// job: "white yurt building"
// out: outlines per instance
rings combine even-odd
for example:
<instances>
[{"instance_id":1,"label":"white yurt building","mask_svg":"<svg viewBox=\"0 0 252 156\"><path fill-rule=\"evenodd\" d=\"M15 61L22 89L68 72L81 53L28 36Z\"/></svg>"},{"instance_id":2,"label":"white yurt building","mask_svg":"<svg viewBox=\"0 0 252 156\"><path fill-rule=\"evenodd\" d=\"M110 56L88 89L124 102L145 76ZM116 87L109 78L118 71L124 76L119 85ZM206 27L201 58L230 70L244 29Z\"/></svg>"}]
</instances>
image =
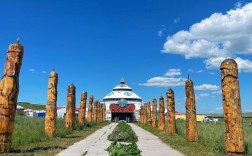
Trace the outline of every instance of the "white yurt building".
<instances>
[{"instance_id":1,"label":"white yurt building","mask_svg":"<svg viewBox=\"0 0 252 156\"><path fill-rule=\"evenodd\" d=\"M120 120L124 120L128 122L137 121L140 117L139 113L140 107L142 103L142 98L140 97L135 93L133 91L127 84L126 86L124 79L122 78L120 82L117 86L113 88L114 89L103 98L103 104L105 104L106 108L106 120L109 121L114 121L116 122Z\"/></svg>"}]
</instances>

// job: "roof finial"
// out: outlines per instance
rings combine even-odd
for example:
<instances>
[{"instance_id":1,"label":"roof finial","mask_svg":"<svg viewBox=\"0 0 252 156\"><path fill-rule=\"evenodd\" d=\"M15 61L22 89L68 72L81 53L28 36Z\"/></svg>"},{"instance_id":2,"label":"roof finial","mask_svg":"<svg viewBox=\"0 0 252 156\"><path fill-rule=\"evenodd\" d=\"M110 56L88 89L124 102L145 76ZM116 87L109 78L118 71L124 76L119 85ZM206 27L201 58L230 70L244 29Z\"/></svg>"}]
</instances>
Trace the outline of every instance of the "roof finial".
<instances>
[{"instance_id":1,"label":"roof finial","mask_svg":"<svg viewBox=\"0 0 252 156\"><path fill-rule=\"evenodd\" d=\"M188 73L188 80L190 80L190 77Z\"/></svg>"},{"instance_id":2,"label":"roof finial","mask_svg":"<svg viewBox=\"0 0 252 156\"><path fill-rule=\"evenodd\" d=\"M124 78L122 76L121 80L121 84L124 84L125 82Z\"/></svg>"},{"instance_id":3,"label":"roof finial","mask_svg":"<svg viewBox=\"0 0 252 156\"><path fill-rule=\"evenodd\" d=\"M16 43L19 44L19 40L20 40L18 36Z\"/></svg>"}]
</instances>

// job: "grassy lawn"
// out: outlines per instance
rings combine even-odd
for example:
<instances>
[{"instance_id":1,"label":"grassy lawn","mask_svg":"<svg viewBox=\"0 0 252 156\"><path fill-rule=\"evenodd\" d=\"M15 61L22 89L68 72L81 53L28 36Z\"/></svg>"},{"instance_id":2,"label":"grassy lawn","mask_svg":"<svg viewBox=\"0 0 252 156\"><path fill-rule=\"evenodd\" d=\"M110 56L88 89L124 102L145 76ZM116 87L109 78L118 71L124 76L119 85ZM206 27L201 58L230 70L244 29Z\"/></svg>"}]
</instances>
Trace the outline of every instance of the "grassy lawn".
<instances>
[{"instance_id":1,"label":"grassy lawn","mask_svg":"<svg viewBox=\"0 0 252 156\"><path fill-rule=\"evenodd\" d=\"M109 124L109 122L95 123L90 123L83 126L83 125L76 124L76 130L72 131L65 129L64 124L64 119L57 119L57 133L55 138L51 138L47 137L44 133L44 118L29 117L23 116L17 116L16 118L15 125L12 142L12 147L11 152L3 155L25 155L29 156L36 155L54 155L59 152L65 149L76 142L81 140L94 132L99 129Z\"/></svg>"},{"instance_id":2,"label":"grassy lawn","mask_svg":"<svg viewBox=\"0 0 252 156\"><path fill-rule=\"evenodd\" d=\"M162 141L170 145L171 147L180 151L186 155L191 156L200 156L204 155L209 156L219 156L226 155L225 148L225 139L224 141L225 126L223 122L219 122L218 124L210 123L198 123L199 140L198 143L188 143L186 140L186 125L185 121L176 120L176 128L177 134L173 135L168 134L166 131L160 131L156 128L151 128L153 127L146 125L145 127L143 124L137 123L137 125L149 131L160 138ZM244 137L246 142L248 155L252 155L252 127L247 126L249 125L244 125L244 132L245 136Z\"/></svg>"}]
</instances>

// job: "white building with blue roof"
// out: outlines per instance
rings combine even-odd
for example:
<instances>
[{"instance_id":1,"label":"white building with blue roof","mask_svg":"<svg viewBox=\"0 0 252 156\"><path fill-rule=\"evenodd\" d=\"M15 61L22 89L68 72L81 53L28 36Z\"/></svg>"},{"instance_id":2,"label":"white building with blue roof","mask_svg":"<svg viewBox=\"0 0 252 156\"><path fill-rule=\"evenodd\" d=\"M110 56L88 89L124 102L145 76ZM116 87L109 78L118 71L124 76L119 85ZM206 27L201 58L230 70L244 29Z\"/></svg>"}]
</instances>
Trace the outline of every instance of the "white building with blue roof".
<instances>
[{"instance_id":1,"label":"white building with blue roof","mask_svg":"<svg viewBox=\"0 0 252 156\"><path fill-rule=\"evenodd\" d=\"M114 89L103 98L103 101L106 106L106 120L110 121L114 121L116 122L120 120L124 120L129 122L139 120L139 113L140 107L142 103L142 98L132 91L132 87L131 89L128 85L126 85L124 80L122 77L120 84L113 88Z\"/></svg>"}]
</instances>

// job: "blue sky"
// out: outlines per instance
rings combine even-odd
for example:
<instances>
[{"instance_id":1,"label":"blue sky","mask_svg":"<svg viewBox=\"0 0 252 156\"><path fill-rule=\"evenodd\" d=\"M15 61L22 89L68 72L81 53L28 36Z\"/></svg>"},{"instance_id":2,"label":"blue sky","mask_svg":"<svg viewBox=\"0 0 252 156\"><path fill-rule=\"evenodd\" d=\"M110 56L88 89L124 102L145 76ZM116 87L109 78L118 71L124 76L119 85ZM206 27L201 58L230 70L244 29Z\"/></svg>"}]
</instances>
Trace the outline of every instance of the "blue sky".
<instances>
[{"instance_id":1,"label":"blue sky","mask_svg":"<svg viewBox=\"0 0 252 156\"><path fill-rule=\"evenodd\" d=\"M110 0L106 1L100 0L78 0L69 1L63 0L59 1L39 0L32 1L26 0L2 1L0 7L0 17L1 21L0 32L0 54L1 70L3 71L8 46L18 38L25 48L25 52L20 77L20 91L18 101L46 104L48 77L51 70L55 69L59 74L58 95L58 106L66 106L67 85L74 83L77 89L77 108L79 104L81 91L87 91L89 96L94 95L95 99L100 100L118 84L121 77L125 78L127 84L146 102L165 94L169 87L172 87L175 93L176 105L176 111L185 112L185 95L184 82L188 74L194 82L195 88L197 113L222 112L221 89L219 64L225 57L231 57L238 61L241 99L243 112L252 111L251 103L252 99L251 85L252 59L252 33L251 29L252 23L252 1L225 0L221 1L203 0L161 0L157 1L147 0Z\"/></svg>"}]
</instances>

